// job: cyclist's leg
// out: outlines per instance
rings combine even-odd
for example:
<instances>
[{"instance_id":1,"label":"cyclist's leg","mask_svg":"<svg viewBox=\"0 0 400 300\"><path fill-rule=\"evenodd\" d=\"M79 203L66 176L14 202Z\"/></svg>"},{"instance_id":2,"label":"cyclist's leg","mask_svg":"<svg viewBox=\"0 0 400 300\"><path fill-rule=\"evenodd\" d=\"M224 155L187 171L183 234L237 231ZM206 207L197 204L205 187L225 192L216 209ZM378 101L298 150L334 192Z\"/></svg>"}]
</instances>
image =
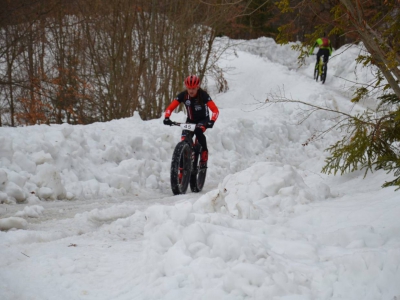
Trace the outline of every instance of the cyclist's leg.
<instances>
[{"instance_id":1,"label":"cyclist's leg","mask_svg":"<svg viewBox=\"0 0 400 300\"><path fill-rule=\"evenodd\" d=\"M318 80L320 76L319 61L320 63L321 52L319 49L316 55L316 62L314 70L314 79L318 81Z\"/></svg>"},{"instance_id":2,"label":"cyclist's leg","mask_svg":"<svg viewBox=\"0 0 400 300\"><path fill-rule=\"evenodd\" d=\"M327 50L326 54L324 56L324 66L325 72L324 70L325 74L325 78L326 76L327 71L328 67L329 55L329 50Z\"/></svg>"},{"instance_id":3,"label":"cyclist's leg","mask_svg":"<svg viewBox=\"0 0 400 300\"><path fill-rule=\"evenodd\" d=\"M329 58L329 50L327 49L322 49L323 61L322 71L321 78L322 83L325 83L326 78L327 74L327 65Z\"/></svg>"},{"instance_id":4,"label":"cyclist's leg","mask_svg":"<svg viewBox=\"0 0 400 300\"><path fill-rule=\"evenodd\" d=\"M203 151L205 150L209 150L207 148L207 143L205 135L204 136L205 127L201 126L203 127L198 126L200 127L196 127L196 129L194 131L195 134L199 144L202 146Z\"/></svg>"},{"instance_id":5,"label":"cyclist's leg","mask_svg":"<svg viewBox=\"0 0 400 300\"><path fill-rule=\"evenodd\" d=\"M327 70L327 66L329 59L329 50L327 49L322 49L324 50L323 55L323 61L325 66L325 70Z\"/></svg>"},{"instance_id":6,"label":"cyclist's leg","mask_svg":"<svg viewBox=\"0 0 400 300\"><path fill-rule=\"evenodd\" d=\"M325 64L328 63L329 59L329 50L327 49L320 49L323 50L323 53L320 53L324 56L323 60L324 58L324 62Z\"/></svg>"},{"instance_id":7,"label":"cyclist's leg","mask_svg":"<svg viewBox=\"0 0 400 300\"><path fill-rule=\"evenodd\" d=\"M208 117L207 119L202 120L198 123L196 128L194 132L198 141L202 148L201 158L201 162L206 163L208 160L208 152L206 136L205 137L204 133L206 130L205 124L209 121Z\"/></svg>"},{"instance_id":8,"label":"cyclist's leg","mask_svg":"<svg viewBox=\"0 0 400 300\"><path fill-rule=\"evenodd\" d=\"M319 49L316 56L316 66L318 66L320 59L323 54L323 53L322 49Z\"/></svg>"}]
</instances>

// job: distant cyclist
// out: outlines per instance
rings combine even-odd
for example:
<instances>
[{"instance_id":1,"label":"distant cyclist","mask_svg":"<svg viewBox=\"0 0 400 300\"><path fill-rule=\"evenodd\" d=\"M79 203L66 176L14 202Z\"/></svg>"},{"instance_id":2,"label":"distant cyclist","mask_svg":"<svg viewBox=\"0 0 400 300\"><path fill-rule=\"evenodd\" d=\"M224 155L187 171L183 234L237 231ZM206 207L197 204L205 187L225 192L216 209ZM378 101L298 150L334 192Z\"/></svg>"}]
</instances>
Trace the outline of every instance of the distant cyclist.
<instances>
[{"instance_id":1,"label":"distant cyclist","mask_svg":"<svg viewBox=\"0 0 400 300\"><path fill-rule=\"evenodd\" d=\"M332 53L332 48L330 40L324 35L324 37L320 38L318 38L311 49L309 53L310 55L313 54L314 50L314 49L317 45L319 48L318 52L317 53L317 61L316 59L317 65L319 61L321 56L323 56L323 59L324 63L327 63L329 59L329 55L330 57Z\"/></svg>"},{"instance_id":2,"label":"distant cyclist","mask_svg":"<svg viewBox=\"0 0 400 300\"><path fill-rule=\"evenodd\" d=\"M178 94L167 108L165 114L164 125L172 125L172 122L169 118L175 108L181 103L185 105L187 113L187 123L198 124L194 132L200 145L202 146L202 150L200 164L203 168L207 165L208 157L208 151L206 139L204 133L207 128L212 128L219 115L219 111L216 105L207 92L200 88L200 79L194 75L190 75L184 81L186 88L186 90ZM212 115L210 119L208 107L212 110ZM182 134L183 139L186 133L184 130Z\"/></svg>"}]
</instances>

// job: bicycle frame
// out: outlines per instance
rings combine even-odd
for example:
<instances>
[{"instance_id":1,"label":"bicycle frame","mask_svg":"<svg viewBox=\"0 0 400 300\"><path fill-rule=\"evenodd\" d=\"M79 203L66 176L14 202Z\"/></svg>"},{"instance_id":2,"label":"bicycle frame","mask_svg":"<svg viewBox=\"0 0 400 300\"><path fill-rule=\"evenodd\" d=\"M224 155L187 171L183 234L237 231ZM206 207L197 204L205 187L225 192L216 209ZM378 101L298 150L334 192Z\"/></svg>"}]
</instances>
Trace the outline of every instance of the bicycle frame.
<instances>
[{"instance_id":1,"label":"bicycle frame","mask_svg":"<svg viewBox=\"0 0 400 300\"><path fill-rule=\"evenodd\" d=\"M196 129L196 124L181 123L177 123L172 125L180 126L185 134L186 135L182 136L182 140L184 140L188 141L192 148L193 147L197 144L197 137L194 142L193 140L194 134L195 127Z\"/></svg>"},{"instance_id":2,"label":"bicycle frame","mask_svg":"<svg viewBox=\"0 0 400 300\"><path fill-rule=\"evenodd\" d=\"M194 138L194 131L197 125L198 124L180 123L175 124L178 125L183 129L183 133L184 135L181 140L185 141L190 145L192 153L191 157L192 163L196 160L195 159L196 154L200 155L199 149L197 148L198 142L197 138L198 137ZM197 169L193 168L192 171L197 172Z\"/></svg>"},{"instance_id":3,"label":"bicycle frame","mask_svg":"<svg viewBox=\"0 0 400 300\"><path fill-rule=\"evenodd\" d=\"M172 126L179 126L182 128L183 132L181 140L175 148L171 164L171 187L174 194L185 194L189 182L190 183L190 187L193 192L200 192L203 187L206 175L207 168L199 168L199 164L201 149L201 147L198 143L197 138L193 140L195 127L196 129L197 124L189 124L172 122Z\"/></svg>"}]
</instances>

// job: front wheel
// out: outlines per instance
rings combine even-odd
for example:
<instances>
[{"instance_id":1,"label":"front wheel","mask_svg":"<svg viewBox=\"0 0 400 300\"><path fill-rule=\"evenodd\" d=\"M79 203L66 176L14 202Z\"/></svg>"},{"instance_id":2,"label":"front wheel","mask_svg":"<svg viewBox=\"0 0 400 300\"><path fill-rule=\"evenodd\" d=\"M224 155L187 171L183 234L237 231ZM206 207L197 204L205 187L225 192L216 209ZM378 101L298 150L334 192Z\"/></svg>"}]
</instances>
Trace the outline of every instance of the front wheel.
<instances>
[{"instance_id":1,"label":"front wheel","mask_svg":"<svg viewBox=\"0 0 400 300\"><path fill-rule=\"evenodd\" d=\"M188 186L191 174L191 157L192 153L190 145L185 141L180 141L176 146L172 157L170 177L171 184L171 188L174 195L185 194Z\"/></svg>"},{"instance_id":2,"label":"front wheel","mask_svg":"<svg viewBox=\"0 0 400 300\"><path fill-rule=\"evenodd\" d=\"M204 185L207 171L207 167L200 168L200 158L202 150L202 147L199 145L197 145L194 152L195 152L194 155L193 166L190 181L190 187L192 192L200 192L202 189Z\"/></svg>"},{"instance_id":3,"label":"front wheel","mask_svg":"<svg viewBox=\"0 0 400 300\"><path fill-rule=\"evenodd\" d=\"M317 62L314 69L314 80L318 81L319 75L319 66Z\"/></svg>"}]
</instances>

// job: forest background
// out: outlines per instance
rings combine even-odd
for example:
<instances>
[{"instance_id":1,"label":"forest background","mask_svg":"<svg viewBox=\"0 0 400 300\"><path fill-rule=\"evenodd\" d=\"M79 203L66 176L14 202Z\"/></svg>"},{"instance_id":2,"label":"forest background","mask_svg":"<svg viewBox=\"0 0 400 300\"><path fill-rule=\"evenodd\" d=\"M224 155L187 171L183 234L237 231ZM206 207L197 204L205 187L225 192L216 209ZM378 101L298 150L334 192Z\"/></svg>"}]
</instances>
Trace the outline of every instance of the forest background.
<instances>
[{"instance_id":1,"label":"forest background","mask_svg":"<svg viewBox=\"0 0 400 300\"><path fill-rule=\"evenodd\" d=\"M227 83L215 63L225 49L215 49L214 44L216 37L225 35L233 39L252 39L264 36L277 38L282 25L290 23L297 27L286 36L288 41L305 41L305 35L312 33L319 22L317 17L299 16L293 24L295 13L282 13L274 1L172 0L32 0L2 0L0 20L0 126L9 126L58 123L87 124L98 121L105 121L132 116L136 110L144 120L158 118L174 95L183 88L182 83L186 75L194 73L205 79L214 78L218 80L220 92L227 89ZM346 35L335 34L331 37L335 48L346 42ZM321 5L320 10L327 10L326 5Z\"/></svg>"},{"instance_id":2,"label":"forest background","mask_svg":"<svg viewBox=\"0 0 400 300\"><path fill-rule=\"evenodd\" d=\"M340 112L337 127L345 132L343 139L328 149L332 155L327 161L326 172L344 172L364 168L368 171L374 168L395 171L396 179L384 185L400 185L400 155L399 151L400 129L400 54L400 0L371 1L351 0L275 0L108 0L0 0L0 126L14 126L58 123L85 124L129 117L137 111L143 120L159 118L173 96L183 88L183 80L189 74L199 74L205 87L211 77L216 83L220 93L229 88L222 71L216 63L226 49L218 47L216 41L219 36L227 36L232 39L253 39L262 36L271 37L280 43L295 42L294 46L299 52L299 64L317 38L325 34L331 39L334 49L350 43L360 43L364 46L357 60L363 66L370 67L375 76L373 82L359 83L352 101L357 102L367 97L376 99L374 110L355 116ZM293 99L277 99L277 101L293 101Z\"/></svg>"}]
</instances>

